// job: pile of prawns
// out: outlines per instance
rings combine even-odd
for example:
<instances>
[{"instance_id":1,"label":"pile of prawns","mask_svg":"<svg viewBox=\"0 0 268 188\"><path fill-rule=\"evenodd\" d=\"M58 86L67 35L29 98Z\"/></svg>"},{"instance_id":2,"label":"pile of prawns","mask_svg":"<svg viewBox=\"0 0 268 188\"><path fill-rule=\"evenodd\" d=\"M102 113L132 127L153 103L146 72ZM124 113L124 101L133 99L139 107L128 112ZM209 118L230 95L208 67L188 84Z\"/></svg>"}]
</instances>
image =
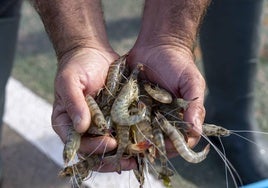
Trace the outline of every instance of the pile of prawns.
<instances>
[{"instance_id":1,"label":"pile of prawns","mask_svg":"<svg viewBox=\"0 0 268 188\"><path fill-rule=\"evenodd\" d=\"M138 64L131 73L126 64L126 54L112 63L109 69L106 81L105 88L101 90L95 100L92 96L88 95L85 98L89 108L91 116L91 123L87 134L94 136L101 136L106 135L114 137L117 141L117 147L115 151L105 153L102 155L93 154L86 156L80 157L78 163L67 166L70 161L74 159L80 146L81 135L74 130L72 126L69 126L68 135L63 152L63 158L66 166L58 175L62 177L73 177L75 180L76 187L80 187L83 182L89 175L92 170L101 165L104 160L114 164L119 174L121 172L120 159L127 157L134 157L137 162L137 169L133 170L141 188L143 186L145 179L144 171L148 162L152 166L157 165L158 178L161 179L166 187L171 187L171 182L170 177L174 175L174 171L169 167L168 162L167 153L164 140L167 138L170 139L179 155L188 162L193 163L199 163L205 159L209 151L209 143L201 152L196 152L187 146L187 132L193 127L190 123L183 121L183 113L187 108L190 102L194 100L187 101L180 98L175 98L167 91L147 81L138 79L139 72L143 70L143 64ZM230 131L222 127L210 124L204 124L202 134L208 136L226 136L230 135Z\"/></svg>"}]
</instances>

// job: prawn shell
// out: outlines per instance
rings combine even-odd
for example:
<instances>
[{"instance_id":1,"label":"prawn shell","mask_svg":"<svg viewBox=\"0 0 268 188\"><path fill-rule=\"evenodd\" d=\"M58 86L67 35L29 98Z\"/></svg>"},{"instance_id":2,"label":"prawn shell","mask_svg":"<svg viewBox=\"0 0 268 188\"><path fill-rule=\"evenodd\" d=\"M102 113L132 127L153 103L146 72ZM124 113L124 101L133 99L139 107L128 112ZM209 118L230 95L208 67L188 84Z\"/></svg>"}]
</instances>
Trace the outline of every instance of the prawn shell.
<instances>
[{"instance_id":1,"label":"prawn shell","mask_svg":"<svg viewBox=\"0 0 268 188\"><path fill-rule=\"evenodd\" d=\"M231 134L231 130L230 132L229 130L224 128L225 127L218 126L213 124L209 124L205 123L204 125L203 123L202 130L204 135L209 136L228 136Z\"/></svg>"},{"instance_id":2,"label":"prawn shell","mask_svg":"<svg viewBox=\"0 0 268 188\"><path fill-rule=\"evenodd\" d=\"M206 157L210 149L210 145L209 144L201 151L196 153L190 148L189 147L186 142L182 133L175 128L175 127L171 125L168 121L162 114L158 113L157 114L157 118L161 124L161 128L162 130L165 134L172 142L175 148L182 158L184 158L187 162L194 163L198 163L204 160Z\"/></svg>"},{"instance_id":3,"label":"prawn shell","mask_svg":"<svg viewBox=\"0 0 268 188\"><path fill-rule=\"evenodd\" d=\"M65 164L67 164L72 160L73 160L80 146L81 139L81 135L77 132L75 130L72 126L69 126L67 138L67 140L64 146L63 153L63 157Z\"/></svg>"},{"instance_id":4,"label":"prawn shell","mask_svg":"<svg viewBox=\"0 0 268 188\"><path fill-rule=\"evenodd\" d=\"M86 97L86 101L88 105L92 121L92 126L96 126L97 128L97 132L105 134L104 133L106 129L107 131L109 127L108 126L105 118L102 112L97 103L91 95L87 95Z\"/></svg>"},{"instance_id":5,"label":"prawn shell","mask_svg":"<svg viewBox=\"0 0 268 188\"><path fill-rule=\"evenodd\" d=\"M167 91L162 88L156 87L154 88L150 85L152 84L145 83L144 86L145 91L154 99L157 101L162 102L160 103L168 104L172 103L173 99L171 94Z\"/></svg>"}]
</instances>

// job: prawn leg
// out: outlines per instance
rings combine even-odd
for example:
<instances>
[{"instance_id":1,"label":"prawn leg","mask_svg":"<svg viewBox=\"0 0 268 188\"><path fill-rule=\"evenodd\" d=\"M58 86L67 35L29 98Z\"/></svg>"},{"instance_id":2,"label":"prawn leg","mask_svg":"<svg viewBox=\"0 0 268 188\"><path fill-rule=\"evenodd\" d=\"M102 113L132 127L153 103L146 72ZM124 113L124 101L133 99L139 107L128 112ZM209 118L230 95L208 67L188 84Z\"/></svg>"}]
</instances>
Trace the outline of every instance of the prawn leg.
<instances>
[{"instance_id":1,"label":"prawn leg","mask_svg":"<svg viewBox=\"0 0 268 188\"><path fill-rule=\"evenodd\" d=\"M139 142L134 144L132 143L128 144L126 149L127 153L131 156L134 154L138 154L145 153L145 151L151 147L152 145L150 141L144 140L146 141Z\"/></svg>"}]
</instances>

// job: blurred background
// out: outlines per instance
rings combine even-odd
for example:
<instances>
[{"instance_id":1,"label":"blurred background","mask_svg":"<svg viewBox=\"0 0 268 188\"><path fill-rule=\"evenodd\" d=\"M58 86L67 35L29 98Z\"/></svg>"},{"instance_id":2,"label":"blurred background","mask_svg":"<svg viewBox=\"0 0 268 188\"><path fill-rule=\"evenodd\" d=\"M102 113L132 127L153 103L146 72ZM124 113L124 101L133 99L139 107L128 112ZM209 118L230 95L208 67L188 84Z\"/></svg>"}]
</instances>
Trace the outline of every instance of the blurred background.
<instances>
[{"instance_id":1,"label":"blurred background","mask_svg":"<svg viewBox=\"0 0 268 188\"><path fill-rule=\"evenodd\" d=\"M52 105L53 99L53 83L57 64L54 52L39 17L28 2L26 0L23 5L15 64L12 74L13 77L34 93ZM57 177L60 166L57 164L32 144L28 142L15 131L7 124L4 128L3 141L1 147L3 152L4 172L4 181L3 188L30 187L71 187L68 180L62 180ZM103 0L104 13L109 37L111 44L115 50L121 55L125 54L131 48L135 41L139 30L141 13L143 4L143 0L112 0ZM260 127L264 132L268 132L268 99L267 101L268 93L268 3L266 3L263 25L263 45L256 84L255 96L256 96L255 106L256 108L255 112ZM197 59L197 63L202 71L202 63L199 48L196 51ZM208 187L205 181L197 187ZM219 180L223 182L225 181L223 173ZM196 187L190 182L188 182L188 187ZM48 123L47 127L42 125L41 129L45 129L50 126ZM179 177L180 185L184 184Z\"/></svg>"}]
</instances>

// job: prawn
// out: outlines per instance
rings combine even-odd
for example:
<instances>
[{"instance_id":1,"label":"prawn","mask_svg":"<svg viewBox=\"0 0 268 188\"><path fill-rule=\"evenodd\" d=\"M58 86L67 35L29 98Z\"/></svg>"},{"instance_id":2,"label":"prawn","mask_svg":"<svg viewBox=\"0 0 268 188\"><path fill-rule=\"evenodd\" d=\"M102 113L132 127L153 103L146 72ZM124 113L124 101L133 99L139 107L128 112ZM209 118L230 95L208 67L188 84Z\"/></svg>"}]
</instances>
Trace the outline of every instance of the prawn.
<instances>
[{"instance_id":1,"label":"prawn","mask_svg":"<svg viewBox=\"0 0 268 188\"><path fill-rule=\"evenodd\" d=\"M101 165L101 158L97 155L91 155L71 166L68 166L59 172L59 177L72 177L76 180L75 181L79 188L85 178L89 175L89 172L98 166Z\"/></svg>"},{"instance_id":2,"label":"prawn","mask_svg":"<svg viewBox=\"0 0 268 188\"><path fill-rule=\"evenodd\" d=\"M81 139L81 135L77 132L75 130L72 126L68 126L67 140L64 146L63 153L63 157L65 165L65 166L72 160L73 160L80 146Z\"/></svg>"},{"instance_id":3,"label":"prawn","mask_svg":"<svg viewBox=\"0 0 268 188\"><path fill-rule=\"evenodd\" d=\"M191 163L198 163L204 160L206 157L209 151L209 143L203 150L203 151L196 153L188 147L183 135L180 131L177 131L175 127L171 125L168 121L162 114L158 113L157 112L156 116L161 125L162 126L160 126L162 130L172 142L175 148L180 155L181 156L187 161Z\"/></svg>"},{"instance_id":4,"label":"prawn","mask_svg":"<svg viewBox=\"0 0 268 188\"><path fill-rule=\"evenodd\" d=\"M129 131L130 127L126 126L124 126L116 125L117 141L117 147L116 154L114 155L105 157L105 161L106 160L110 163L114 163L116 167L116 171L120 174L121 173L121 169L120 160L122 157L126 148L127 148L129 139Z\"/></svg>"},{"instance_id":5,"label":"prawn","mask_svg":"<svg viewBox=\"0 0 268 188\"><path fill-rule=\"evenodd\" d=\"M109 129L106 121L103 114L98 105L94 99L91 95L87 95L86 97L86 101L88 105L90 112L92 120L92 127L91 125L88 131L89 132L94 134L103 135ZM93 128L97 128L96 130Z\"/></svg>"},{"instance_id":6,"label":"prawn","mask_svg":"<svg viewBox=\"0 0 268 188\"><path fill-rule=\"evenodd\" d=\"M157 86L152 87L152 85L148 83L145 83L144 86L145 91L154 99L157 101L162 102L160 103L168 104L172 102L172 95L167 91L162 88L160 88Z\"/></svg>"},{"instance_id":7,"label":"prawn","mask_svg":"<svg viewBox=\"0 0 268 188\"><path fill-rule=\"evenodd\" d=\"M158 105L159 111L165 115L169 116L169 118L173 119L175 118L173 117L178 118L181 120L183 119L183 114L182 112L187 110L188 107L191 102L197 99L197 98L192 99L190 100L186 100L182 98L174 98L172 102L173 103L168 104L164 104Z\"/></svg>"},{"instance_id":8,"label":"prawn","mask_svg":"<svg viewBox=\"0 0 268 188\"><path fill-rule=\"evenodd\" d=\"M129 153L144 153L146 149L149 149L152 142L153 135L152 134L151 119L151 115L152 107L151 109L152 104L152 100L151 97L144 95L143 95L145 91L141 89L140 92L141 94L139 99L145 106L145 115L144 120L136 124L131 126L131 131L133 140L134 138L134 144L130 144L128 147ZM136 108L133 110L131 107L131 109L133 112L135 109L140 110Z\"/></svg>"},{"instance_id":9,"label":"prawn","mask_svg":"<svg viewBox=\"0 0 268 188\"><path fill-rule=\"evenodd\" d=\"M146 109L145 116L144 120L136 124L131 126L131 135L134 141L134 144L129 144L127 148L129 154L131 155L135 153L136 153L137 167L138 168L133 170L134 174L140 185L140 188L142 188L144 184L145 176L144 172L146 165L145 158L149 158L151 161L154 156L154 150L152 150L152 141L151 141L153 137L151 124L152 98L143 94L146 92L142 89L140 91L140 101L142 101L145 106ZM133 111L138 108L135 108L134 110L130 109Z\"/></svg>"},{"instance_id":10,"label":"prawn","mask_svg":"<svg viewBox=\"0 0 268 188\"><path fill-rule=\"evenodd\" d=\"M133 71L128 82L126 83L120 91L112 106L111 111L111 115L112 121L116 123L118 125L124 126L128 126L133 125L143 120L145 115L145 108L143 108L139 114L135 115L130 115L128 110L130 106L134 101L138 101L138 97L139 91L137 82L137 78L140 68L141 70L142 65L139 64Z\"/></svg>"},{"instance_id":11,"label":"prawn","mask_svg":"<svg viewBox=\"0 0 268 188\"><path fill-rule=\"evenodd\" d=\"M143 104L143 108L139 111L142 111L136 115L130 115L128 108L131 106L133 102L138 100L138 95L139 93L137 81L138 74L142 66L142 65L139 64L133 71L131 74L129 81L123 86L113 104L111 111L111 116L112 120L115 124L117 136L117 141L118 145L117 150L115 155L106 157L109 161L114 162L115 160L116 168L118 173L121 173L121 169L120 160L123 155L124 152L128 145L130 128L132 124L133 125L143 120L145 115L145 108Z\"/></svg>"},{"instance_id":12,"label":"prawn","mask_svg":"<svg viewBox=\"0 0 268 188\"><path fill-rule=\"evenodd\" d=\"M170 182L169 177L174 175L174 172L170 169L168 168L167 161L167 156L164 139L164 136L162 132L160 127L160 123L159 123L157 118L155 116L155 118L152 124L153 132L153 139L154 143L158 150L160 162L161 162L161 169L159 173L159 179L163 179L168 185Z\"/></svg>"},{"instance_id":13,"label":"prawn","mask_svg":"<svg viewBox=\"0 0 268 188\"><path fill-rule=\"evenodd\" d=\"M202 129L202 133L207 136L229 136L231 133L231 131L223 127L212 124L209 124L205 123L204 125L203 123Z\"/></svg>"},{"instance_id":14,"label":"prawn","mask_svg":"<svg viewBox=\"0 0 268 188\"><path fill-rule=\"evenodd\" d=\"M123 78L124 72L126 72L127 68L126 67L126 60L127 54L123 56L122 56L111 64L108 71L105 85L106 85L105 89L102 91L100 96L101 100L99 103L100 107L104 112L105 115L108 115L110 111L112 104L119 89L120 84Z\"/></svg>"}]
</instances>

